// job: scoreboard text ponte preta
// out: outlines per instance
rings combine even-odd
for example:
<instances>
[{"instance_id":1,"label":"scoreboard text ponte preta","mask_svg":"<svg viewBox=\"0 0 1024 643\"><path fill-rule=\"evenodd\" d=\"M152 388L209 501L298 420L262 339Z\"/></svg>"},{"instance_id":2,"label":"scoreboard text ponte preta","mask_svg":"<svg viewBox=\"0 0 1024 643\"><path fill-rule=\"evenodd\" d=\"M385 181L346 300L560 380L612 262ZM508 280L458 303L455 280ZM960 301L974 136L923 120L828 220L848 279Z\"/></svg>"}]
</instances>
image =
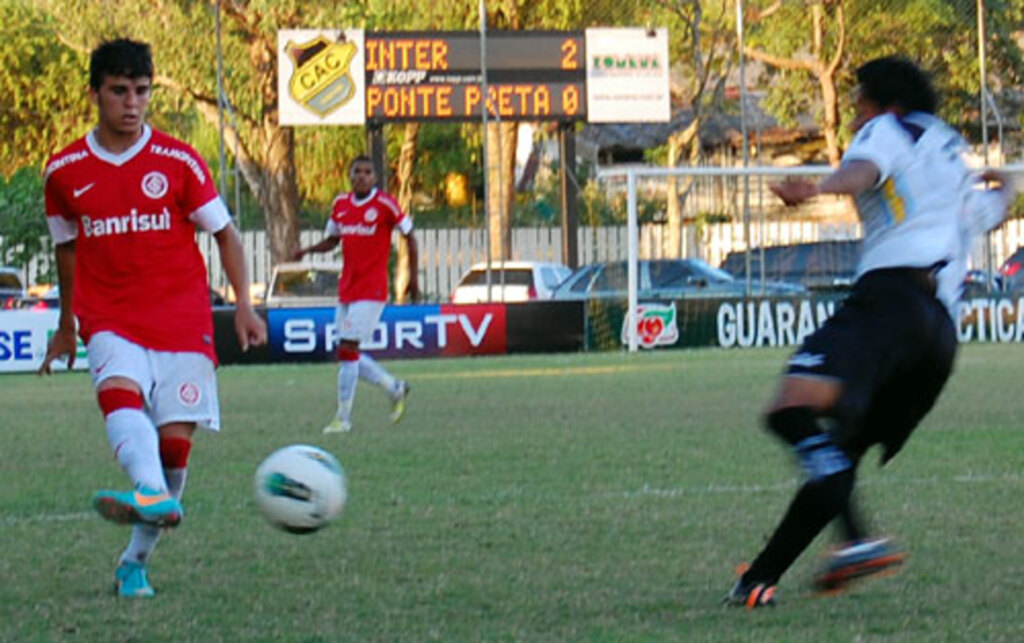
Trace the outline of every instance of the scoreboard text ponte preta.
<instances>
[{"instance_id":1,"label":"scoreboard text ponte preta","mask_svg":"<svg viewBox=\"0 0 1024 643\"><path fill-rule=\"evenodd\" d=\"M433 32L367 32L365 40L365 69L366 117L369 122L398 121L468 121L481 119L482 106L487 102L489 117L508 121L573 121L586 119L586 86L585 39L582 31L490 32L486 35L487 98L482 87L480 33L476 32Z\"/></svg>"}]
</instances>

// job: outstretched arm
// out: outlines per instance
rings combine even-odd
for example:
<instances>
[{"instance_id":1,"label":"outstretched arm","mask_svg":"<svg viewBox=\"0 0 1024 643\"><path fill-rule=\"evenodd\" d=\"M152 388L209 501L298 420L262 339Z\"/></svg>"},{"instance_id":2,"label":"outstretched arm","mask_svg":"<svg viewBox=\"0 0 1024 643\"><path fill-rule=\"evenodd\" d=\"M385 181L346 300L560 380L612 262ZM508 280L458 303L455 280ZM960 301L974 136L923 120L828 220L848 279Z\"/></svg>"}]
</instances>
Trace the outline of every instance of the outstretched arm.
<instances>
[{"instance_id":1,"label":"outstretched arm","mask_svg":"<svg viewBox=\"0 0 1024 643\"><path fill-rule=\"evenodd\" d=\"M292 258L297 261L302 259L306 254L327 252L331 251L339 245L340 241L340 237L336 236L327 236L319 242L310 246L303 248L299 248L292 253Z\"/></svg>"},{"instance_id":2,"label":"outstretched arm","mask_svg":"<svg viewBox=\"0 0 1024 643\"><path fill-rule=\"evenodd\" d=\"M266 323L255 313L250 300L248 273L246 268L243 249L239 235L233 224L228 223L225 227L213 234L218 244L221 264L236 296L235 328L239 343L243 351L247 351L250 346L266 344L267 338Z\"/></svg>"},{"instance_id":3,"label":"outstretched arm","mask_svg":"<svg viewBox=\"0 0 1024 643\"><path fill-rule=\"evenodd\" d=\"M48 343L46 355L38 371L39 374L52 374L51 364L55 359L66 358L69 369L73 367L77 350L76 327L72 306L75 258L75 242L71 241L57 245L55 251L58 279L60 303L60 309L58 327Z\"/></svg>"},{"instance_id":4,"label":"outstretched arm","mask_svg":"<svg viewBox=\"0 0 1024 643\"><path fill-rule=\"evenodd\" d=\"M806 180L789 180L771 185L770 189L788 206L797 205L821 194L830 194L856 196L877 184L880 175L877 167L869 161L855 160L844 164L837 170L816 184Z\"/></svg>"}]
</instances>

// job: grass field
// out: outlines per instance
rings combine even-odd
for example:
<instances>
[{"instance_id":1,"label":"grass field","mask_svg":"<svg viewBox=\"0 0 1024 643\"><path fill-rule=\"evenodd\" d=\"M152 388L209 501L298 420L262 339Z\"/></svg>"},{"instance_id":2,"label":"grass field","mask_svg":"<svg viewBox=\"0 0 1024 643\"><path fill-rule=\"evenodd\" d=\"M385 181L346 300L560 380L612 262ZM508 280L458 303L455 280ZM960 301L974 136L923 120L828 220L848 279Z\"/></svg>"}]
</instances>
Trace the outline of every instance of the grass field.
<instances>
[{"instance_id":1,"label":"grass field","mask_svg":"<svg viewBox=\"0 0 1024 643\"><path fill-rule=\"evenodd\" d=\"M409 413L402 425L387 426L385 396L362 383L351 435L321 436L320 428L333 412L333 365L226 367L220 373L224 431L198 437L185 498L187 520L161 542L149 571L158 595L154 601L118 601L111 593L112 570L129 531L101 521L88 507L94 490L127 485L110 453L86 375L0 376L0 453L3 477L0 495L0 640L59 641L463 641L490 640L559 641L1024 641L1024 480L1024 346L965 346L947 392L899 457L883 470L865 462L859 491L870 521L908 546L911 556L902 574L865 583L839 598L815 598L806 585L827 539L823 536L782 581L778 609L749 612L720 607L737 563L752 557L788 502L797 478L788 454L759 428L758 411L770 394L787 352L779 350L660 352L637 355L595 354L394 362L389 365L413 384ZM313 536L293 536L274 530L258 516L251 492L253 470L265 454L296 441L324 446L340 459L349 475L349 502L339 521Z\"/></svg>"}]
</instances>

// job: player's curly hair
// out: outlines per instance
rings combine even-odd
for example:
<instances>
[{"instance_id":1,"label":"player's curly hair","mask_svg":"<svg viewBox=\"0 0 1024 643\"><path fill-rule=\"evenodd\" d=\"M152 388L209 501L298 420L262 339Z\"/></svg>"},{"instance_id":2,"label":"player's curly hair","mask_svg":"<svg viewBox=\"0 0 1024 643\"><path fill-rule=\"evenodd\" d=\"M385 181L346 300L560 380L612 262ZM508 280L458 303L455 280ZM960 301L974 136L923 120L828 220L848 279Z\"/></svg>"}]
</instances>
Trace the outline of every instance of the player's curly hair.
<instances>
[{"instance_id":1,"label":"player's curly hair","mask_svg":"<svg viewBox=\"0 0 1024 643\"><path fill-rule=\"evenodd\" d=\"M153 78L153 66L150 46L146 43L134 41L126 38L122 38L103 42L92 51L90 59L90 85L93 90L99 90L106 76L123 76L131 79L144 78Z\"/></svg>"},{"instance_id":2,"label":"player's curly hair","mask_svg":"<svg viewBox=\"0 0 1024 643\"><path fill-rule=\"evenodd\" d=\"M889 56L871 60L857 69L856 76L863 95L883 109L896 106L908 112L916 111L933 114L937 108L938 98L928 74L910 60L899 56Z\"/></svg>"}]
</instances>

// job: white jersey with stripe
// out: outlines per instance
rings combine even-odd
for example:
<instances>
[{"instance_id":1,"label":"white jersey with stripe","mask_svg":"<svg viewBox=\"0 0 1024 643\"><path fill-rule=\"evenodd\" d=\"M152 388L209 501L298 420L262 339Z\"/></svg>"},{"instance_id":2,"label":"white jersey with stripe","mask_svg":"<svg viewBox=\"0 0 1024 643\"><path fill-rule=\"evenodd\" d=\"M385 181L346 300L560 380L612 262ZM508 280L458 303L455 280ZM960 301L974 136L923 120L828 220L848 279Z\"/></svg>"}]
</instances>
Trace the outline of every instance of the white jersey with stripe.
<instances>
[{"instance_id":1,"label":"white jersey with stripe","mask_svg":"<svg viewBox=\"0 0 1024 643\"><path fill-rule=\"evenodd\" d=\"M872 118L858 132L842 161L868 161L878 169L879 179L875 186L856 197L857 210L864 227L864 239L857 277L871 270L900 267L923 268L956 262L964 252L961 231L965 192L971 181L971 175L961 156L965 147L962 137L941 120L929 114L916 112L901 117L888 113Z\"/></svg>"}]
</instances>

